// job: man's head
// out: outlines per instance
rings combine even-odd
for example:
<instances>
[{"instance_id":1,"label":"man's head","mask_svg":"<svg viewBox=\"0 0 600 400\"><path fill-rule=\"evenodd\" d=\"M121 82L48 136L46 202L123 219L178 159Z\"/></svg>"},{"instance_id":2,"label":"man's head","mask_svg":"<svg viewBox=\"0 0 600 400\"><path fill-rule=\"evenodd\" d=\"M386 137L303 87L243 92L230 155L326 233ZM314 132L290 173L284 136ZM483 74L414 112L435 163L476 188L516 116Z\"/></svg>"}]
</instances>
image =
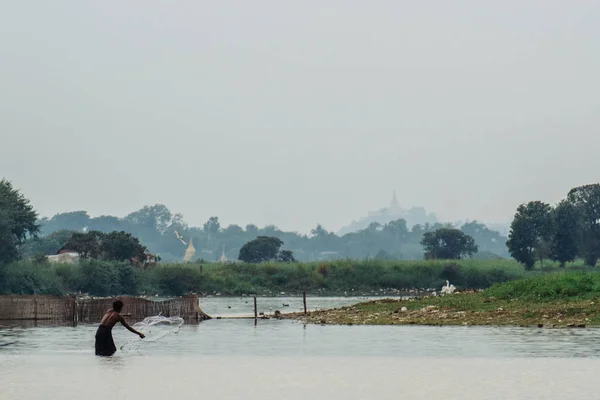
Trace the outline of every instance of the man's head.
<instances>
[{"instance_id":1,"label":"man's head","mask_svg":"<svg viewBox=\"0 0 600 400\"><path fill-rule=\"evenodd\" d=\"M123 307L123 302L120 300L118 300L113 302L113 310L117 312L121 312L121 311Z\"/></svg>"}]
</instances>

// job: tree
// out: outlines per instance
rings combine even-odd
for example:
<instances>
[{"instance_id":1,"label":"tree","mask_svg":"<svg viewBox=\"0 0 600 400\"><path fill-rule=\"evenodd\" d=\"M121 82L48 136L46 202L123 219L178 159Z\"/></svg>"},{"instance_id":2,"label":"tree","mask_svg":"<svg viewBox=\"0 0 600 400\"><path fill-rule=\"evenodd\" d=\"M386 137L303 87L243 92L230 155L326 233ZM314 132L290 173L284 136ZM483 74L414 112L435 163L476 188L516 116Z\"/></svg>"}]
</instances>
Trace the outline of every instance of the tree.
<instances>
[{"instance_id":1,"label":"tree","mask_svg":"<svg viewBox=\"0 0 600 400\"><path fill-rule=\"evenodd\" d=\"M551 241L553 230L552 209L550 205L539 201L533 201L519 206L512 222L509 237L507 242L507 246L512 257L516 260L524 265L528 269L532 269L535 263L536 259L543 261Z\"/></svg>"},{"instance_id":2,"label":"tree","mask_svg":"<svg viewBox=\"0 0 600 400\"><path fill-rule=\"evenodd\" d=\"M30 203L18 190L14 189L12 184L3 178L0 182L0 264L11 262L19 259L19 246L29 237L35 237L39 231L39 227L36 223L37 219L37 215Z\"/></svg>"},{"instance_id":3,"label":"tree","mask_svg":"<svg viewBox=\"0 0 600 400\"><path fill-rule=\"evenodd\" d=\"M465 234L458 229L450 228L441 228L434 231L426 232L423 236L421 243L425 251L425 259L460 259L466 256L471 256L478 252L478 247L475 243L473 238Z\"/></svg>"},{"instance_id":4,"label":"tree","mask_svg":"<svg viewBox=\"0 0 600 400\"><path fill-rule=\"evenodd\" d=\"M580 216L576 207L568 201L564 200L557 205L552 214L553 219L554 233L552 237L551 248L551 256L553 260L560 262L562 267L567 262L573 261L577 258L580 238Z\"/></svg>"},{"instance_id":5,"label":"tree","mask_svg":"<svg viewBox=\"0 0 600 400\"><path fill-rule=\"evenodd\" d=\"M292 251L288 250L281 250L278 255L277 260L281 262L290 263L296 262L295 258L294 257Z\"/></svg>"},{"instance_id":6,"label":"tree","mask_svg":"<svg viewBox=\"0 0 600 400\"><path fill-rule=\"evenodd\" d=\"M220 229L220 225L218 217L214 216L210 217L208 221L203 225L203 229L204 233L212 240L213 249L215 247L216 241L216 237Z\"/></svg>"},{"instance_id":7,"label":"tree","mask_svg":"<svg viewBox=\"0 0 600 400\"><path fill-rule=\"evenodd\" d=\"M54 254L70 239L74 232L66 230L58 230L44 237L37 237L28 239L21 247L21 255L23 258Z\"/></svg>"},{"instance_id":8,"label":"tree","mask_svg":"<svg viewBox=\"0 0 600 400\"><path fill-rule=\"evenodd\" d=\"M44 236L60 230L79 231L90 224L90 218L87 211L80 210L82 211L76 211L57 214L50 219L44 219L41 221L41 232Z\"/></svg>"},{"instance_id":9,"label":"tree","mask_svg":"<svg viewBox=\"0 0 600 400\"><path fill-rule=\"evenodd\" d=\"M575 206L579 211L581 219L581 250L586 263L591 266L595 266L600 255L600 184L591 184L574 188L568 193L567 200Z\"/></svg>"},{"instance_id":10,"label":"tree","mask_svg":"<svg viewBox=\"0 0 600 400\"><path fill-rule=\"evenodd\" d=\"M266 236L258 236L257 238L248 242L241 247L239 254L238 259L244 262L251 263L259 263L272 260L276 260L280 254L279 250L284 243L279 238Z\"/></svg>"},{"instance_id":11,"label":"tree","mask_svg":"<svg viewBox=\"0 0 600 400\"><path fill-rule=\"evenodd\" d=\"M96 259L101 258L103 252L102 249L102 242L104 238L104 233L97 231L91 231L86 233L76 232L72 234L72 235L63 246L62 249L69 250L78 253L80 257L84 259L89 258Z\"/></svg>"},{"instance_id":12,"label":"tree","mask_svg":"<svg viewBox=\"0 0 600 400\"><path fill-rule=\"evenodd\" d=\"M139 210L129 214L125 218L126 221L134 225L142 226L162 233L166 231L170 224L173 216L167 207L161 204L157 204L152 206L146 206Z\"/></svg>"},{"instance_id":13,"label":"tree","mask_svg":"<svg viewBox=\"0 0 600 400\"><path fill-rule=\"evenodd\" d=\"M116 232L116 231L103 236L101 248L103 258L107 260L128 261L136 258L139 262L144 262L148 251L146 247L140 244L139 239L126 232Z\"/></svg>"}]
</instances>

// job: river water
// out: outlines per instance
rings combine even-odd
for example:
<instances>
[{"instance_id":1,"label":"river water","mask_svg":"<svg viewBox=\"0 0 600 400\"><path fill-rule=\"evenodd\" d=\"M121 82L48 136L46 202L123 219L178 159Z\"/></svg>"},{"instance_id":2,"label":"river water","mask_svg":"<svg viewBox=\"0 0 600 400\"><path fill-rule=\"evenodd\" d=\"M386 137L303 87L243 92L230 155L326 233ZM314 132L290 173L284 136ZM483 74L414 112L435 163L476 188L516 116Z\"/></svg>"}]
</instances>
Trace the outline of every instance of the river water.
<instances>
[{"instance_id":1,"label":"river water","mask_svg":"<svg viewBox=\"0 0 600 400\"><path fill-rule=\"evenodd\" d=\"M5 326L0 329L0 399L134 399L142 400L191 398L263 400L270 399L550 399L599 399L595 373L600 369L600 331L591 329L565 330L473 327L365 326L331 326L309 325L283 320L214 319L197 324L183 325L178 333L172 333L157 341L151 340L172 327L158 327L147 335L149 340L140 340L120 326L113 328L116 346L130 344L109 359L93 356L95 325L80 325L76 327L39 326L35 327ZM212 316L252 315L252 299L203 298L200 304ZM274 309L296 311L302 306L301 298L258 298L259 311ZM309 308L335 307L358 302L356 298L309 298Z\"/></svg>"}]
</instances>

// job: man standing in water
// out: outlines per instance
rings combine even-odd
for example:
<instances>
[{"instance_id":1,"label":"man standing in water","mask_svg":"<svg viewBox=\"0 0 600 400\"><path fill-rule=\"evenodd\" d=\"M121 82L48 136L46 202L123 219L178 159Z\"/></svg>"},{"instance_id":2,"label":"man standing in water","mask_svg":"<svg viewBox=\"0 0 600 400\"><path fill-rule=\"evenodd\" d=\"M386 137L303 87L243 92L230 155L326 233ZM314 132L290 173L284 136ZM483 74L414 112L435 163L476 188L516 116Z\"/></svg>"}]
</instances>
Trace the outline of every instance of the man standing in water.
<instances>
[{"instance_id":1,"label":"man standing in water","mask_svg":"<svg viewBox=\"0 0 600 400\"><path fill-rule=\"evenodd\" d=\"M117 351L112 335L112 329L119 321L128 330L138 335L143 339L145 335L137 331L128 324L120 313L123 307L123 301L118 300L113 303L113 308L107 311L105 315L104 315L95 335L95 354L98 356L111 356Z\"/></svg>"}]
</instances>

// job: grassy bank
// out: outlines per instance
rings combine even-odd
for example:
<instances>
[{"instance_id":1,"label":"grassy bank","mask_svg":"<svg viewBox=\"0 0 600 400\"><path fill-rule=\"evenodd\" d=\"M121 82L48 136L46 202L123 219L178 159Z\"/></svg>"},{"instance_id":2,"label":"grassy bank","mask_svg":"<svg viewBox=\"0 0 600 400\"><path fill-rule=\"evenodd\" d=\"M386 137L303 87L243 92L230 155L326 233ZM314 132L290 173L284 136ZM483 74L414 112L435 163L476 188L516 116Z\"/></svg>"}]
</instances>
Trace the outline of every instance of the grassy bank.
<instances>
[{"instance_id":1,"label":"grassy bank","mask_svg":"<svg viewBox=\"0 0 600 400\"><path fill-rule=\"evenodd\" d=\"M308 316L297 314L286 315L286 318L296 319L309 323L332 324L385 325L472 325L566 327L600 326L600 273L594 272L573 271L533 276L501 284L497 284L482 292L466 293L406 300L388 300L374 301L338 309L313 312Z\"/></svg>"},{"instance_id":2,"label":"grassy bank","mask_svg":"<svg viewBox=\"0 0 600 400\"><path fill-rule=\"evenodd\" d=\"M286 264L271 263L255 265L251 264L184 264L160 265L147 269L139 269L124 263L93 261L81 262L77 265L22 262L0 267L0 294L61 294L79 292L100 296L123 294L136 295L140 294L176 296L191 292L209 294L235 295L248 294L268 295L283 292L290 294L299 294L303 291L313 294L343 294L362 295L404 293L418 289L439 289L448 280L460 288L487 288L496 283L507 282L526 276L550 272L559 270L556 266L550 266L543 270L524 272L522 266L511 260L409 261L375 261L344 260L331 262ZM569 268L579 268L575 264Z\"/></svg>"}]
</instances>

